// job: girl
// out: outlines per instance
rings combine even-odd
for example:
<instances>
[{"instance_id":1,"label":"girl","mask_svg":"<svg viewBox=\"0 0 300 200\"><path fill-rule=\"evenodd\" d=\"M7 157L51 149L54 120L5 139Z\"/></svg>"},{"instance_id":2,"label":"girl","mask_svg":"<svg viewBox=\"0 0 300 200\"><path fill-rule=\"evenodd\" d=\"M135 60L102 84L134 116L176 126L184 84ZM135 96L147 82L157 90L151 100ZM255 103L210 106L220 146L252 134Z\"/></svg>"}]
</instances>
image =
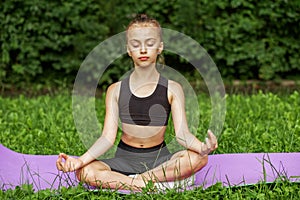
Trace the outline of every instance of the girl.
<instances>
[{"instance_id":1,"label":"girl","mask_svg":"<svg viewBox=\"0 0 300 200\"><path fill-rule=\"evenodd\" d=\"M185 109L184 94L182 88L179 84L160 75L156 68L156 63L158 56L163 50L162 31L159 23L155 20L143 14L138 16L128 25L126 33L127 41L127 49L128 55L132 58L134 65L134 70L128 77L120 81L109 86L106 97L106 113L102 135L88 151L79 158L70 157L63 153L59 154L56 164L58 169L65 172L76 171L77 178L81 181L93 186L118 189L131 187L136 189L145 187L149 181L158 182L181 180L190 176L205 166L208 160L208 154L217 148L217 139L211 131L208 131L208 137L205 143L198 140L188 129L185 113ZM172 117L177 141L187 149L171 154L168 150L164 141L164 137L170 112L172 112ZM113 146L117 133L119 119L121 120L122 132L121 140L119 144L114 158L110 159L95 160Z\"/></svg>"}]
</instances>

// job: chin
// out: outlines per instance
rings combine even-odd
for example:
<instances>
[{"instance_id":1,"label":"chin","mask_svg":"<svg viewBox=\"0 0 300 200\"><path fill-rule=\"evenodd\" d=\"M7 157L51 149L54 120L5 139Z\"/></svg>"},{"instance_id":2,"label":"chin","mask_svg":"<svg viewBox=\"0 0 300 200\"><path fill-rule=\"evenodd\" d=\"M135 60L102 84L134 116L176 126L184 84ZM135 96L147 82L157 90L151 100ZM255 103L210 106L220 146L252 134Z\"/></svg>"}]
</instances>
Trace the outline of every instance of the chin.
<instances>
[{"instance_id":1,"label":"chin","mask_svg":"<svg viewBox=\"0 0 300 200\"><path fill-rule=\"evenodd\" d=\"M143 68L145 68L155 65L155 63L151 62L152 63L148 62L143 62L145 63L137 63L136 66Z\"/></svg>"}]
</instances>

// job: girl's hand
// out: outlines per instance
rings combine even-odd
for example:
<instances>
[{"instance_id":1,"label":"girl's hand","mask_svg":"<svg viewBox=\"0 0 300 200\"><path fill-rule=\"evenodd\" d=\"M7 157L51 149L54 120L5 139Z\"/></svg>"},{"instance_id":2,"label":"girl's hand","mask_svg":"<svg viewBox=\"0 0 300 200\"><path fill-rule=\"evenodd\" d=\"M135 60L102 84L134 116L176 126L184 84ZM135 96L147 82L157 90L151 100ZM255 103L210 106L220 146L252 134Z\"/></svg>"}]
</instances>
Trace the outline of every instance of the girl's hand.
<instances>
[{"instance_id":1,"label":"girl's hand","mask_svg":"<svg viewBox=\"0 0 300 200\"><path fill-rule=\"evenodd\" d=\"M70 172L75 171L83 167L83 162L79 159L71 157L63 153L60 153L56 162L56 166L58 170L65 172ZM63 160L64 158L64 162Z\"/></svg>"},{"instance_id":2,"label":"girl's hand","mask_svg":"<svg viewBox=\"0 0 300 200\"><path fill-rule=\"evenodd\" d=\"M213 151L218 147L217 139L215 135L209 130L208 131L208 138L205 139L205 143L202 143L200 155L202 156L206 156L207 155Z\"/></svg>"}]
</instances>

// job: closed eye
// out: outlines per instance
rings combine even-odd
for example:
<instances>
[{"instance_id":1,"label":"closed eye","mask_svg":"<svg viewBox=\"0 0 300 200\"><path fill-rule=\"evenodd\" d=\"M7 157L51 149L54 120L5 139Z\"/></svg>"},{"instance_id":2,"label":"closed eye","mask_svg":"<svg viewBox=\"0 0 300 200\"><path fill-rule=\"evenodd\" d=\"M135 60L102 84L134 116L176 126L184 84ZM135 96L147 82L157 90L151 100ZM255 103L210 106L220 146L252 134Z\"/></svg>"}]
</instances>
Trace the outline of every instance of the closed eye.
<instances>
[{"instance_id":1,"label":"closed eye","mask_svg":"<svg viewBox=\"0 0 300 200\"><path fill-rule=\"evenodd\" d=\"M131 43L130 43L133 48L135 48L139 47L140 43L139 45L139 42L138 42L134 40L135 41L131 41Z\"/></svg>"},{"instance_id":2,"label":"closed eye","mask_svg":"<svg viewBox=\"0 0 300 200\"><path fill-rule=\"evenodd\" d=\"M148 44L146 45L150 47L154 46L154 43L150 43Z\"/></svg>"},{"instance_id":3,"label":"closed eye","mask_svg":"<svg viewBox=\"0 0 300 200\"><path fill-rule=\"evenodd\" d=\"M154 45L156 41L155 39L148 39L146 43L147 45L147 46L151 47L154 46Z\"/></svg>"}]
</instances>

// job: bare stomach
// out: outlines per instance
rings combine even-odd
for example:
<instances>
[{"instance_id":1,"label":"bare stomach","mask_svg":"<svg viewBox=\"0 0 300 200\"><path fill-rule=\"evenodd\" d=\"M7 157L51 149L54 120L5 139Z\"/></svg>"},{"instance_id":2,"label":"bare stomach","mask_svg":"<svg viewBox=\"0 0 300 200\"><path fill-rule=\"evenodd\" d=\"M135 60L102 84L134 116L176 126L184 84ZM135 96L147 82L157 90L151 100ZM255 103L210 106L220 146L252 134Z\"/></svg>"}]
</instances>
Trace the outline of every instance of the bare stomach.
<instances>
[{"instance_id":1,"label":"bare stomach","mask_svg":"<svg viewBox=\"0 0 300 200\"><path fill-rule=\"evenodd\" d=\"M123 133L121 138L123 142L133 147L140 148L148 148L159 145L160 144L164 141L164 136L166 128L165 126L157 127L159 126L142 126L136 125L126 124L122 124Z\"/></svg>"}]
</instances>

